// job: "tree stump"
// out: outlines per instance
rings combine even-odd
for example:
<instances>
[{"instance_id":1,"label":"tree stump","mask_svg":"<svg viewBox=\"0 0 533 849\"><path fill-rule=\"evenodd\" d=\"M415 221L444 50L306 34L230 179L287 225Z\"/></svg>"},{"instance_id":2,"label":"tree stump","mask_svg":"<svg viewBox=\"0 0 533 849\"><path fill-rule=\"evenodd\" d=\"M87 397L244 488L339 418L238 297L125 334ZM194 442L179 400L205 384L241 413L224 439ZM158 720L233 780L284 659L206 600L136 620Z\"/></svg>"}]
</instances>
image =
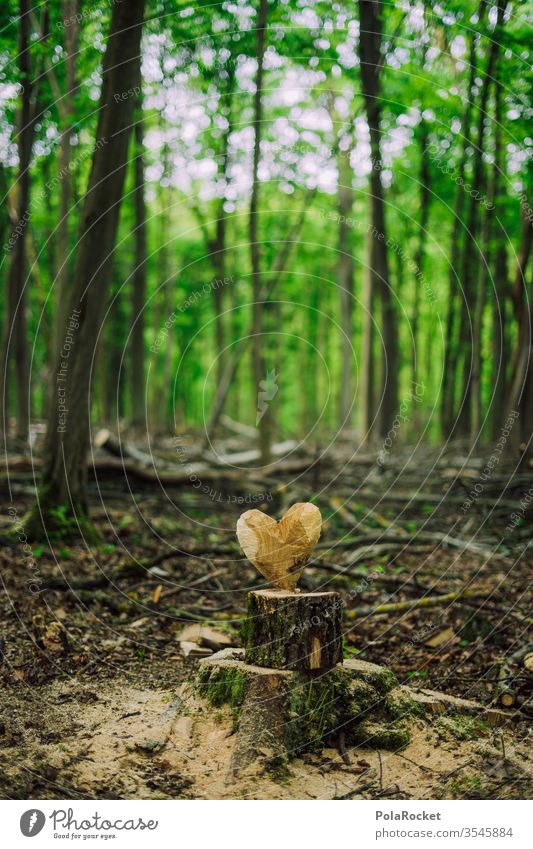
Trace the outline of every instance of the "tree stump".
<instances>
[{"instance_id":1,"label":"tree stump","mask_svg":"<svg viewBox=\"0 0 533 849\"><path fill-rule=\"evenodd\" d=\"M257 761L280 776L289 761L307 751L319 751L326 745L352 745L396 751L410 742L410 717L419 710L407 688L401 688L390 670L353 658L319 675L298 671L267 668L246 663L243 649L226 649L200 662L194 691L212 707L228 705L231 709L234 743L228 775L228 781Z\"/></svg>"},{"instance_id":2,"label":"tree stump","mask_svg":"<svg viewBox=\"0 0 533 849\"><path fill-rule=\"evenodd\" d=\"M281 591L261 590L247 594L248 613L242 629L246 663L257 666L308 672L323 672L333 668L342 661L342 634L341 599L338 593L332 592L310 593L297 593Z\"/></svg>"}]
</instances>

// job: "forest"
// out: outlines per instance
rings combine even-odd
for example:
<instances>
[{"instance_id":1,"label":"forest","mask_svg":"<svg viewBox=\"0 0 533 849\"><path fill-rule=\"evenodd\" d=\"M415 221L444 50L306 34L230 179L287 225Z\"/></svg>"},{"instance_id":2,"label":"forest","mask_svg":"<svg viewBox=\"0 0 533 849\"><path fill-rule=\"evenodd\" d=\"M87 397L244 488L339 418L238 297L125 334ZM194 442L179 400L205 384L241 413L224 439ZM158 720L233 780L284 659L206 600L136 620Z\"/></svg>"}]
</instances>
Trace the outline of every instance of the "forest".
<instances>
[{"instance_id":1,"label":"forest","mask_svg":"<svg viewBox=\"0 0 533 849\"><path fill-rule=\"evenodd\" d=\"M0 412L2 509L0 513L0 750L2 798L531 799L533 407L533 221L532 0L356 0L225 0L217 4L176 0L3 0L0 4ZM301 597L338 593L345 665L358 680L345 686L368 689L357 725L333 683L329 727L324 714L332 672L310 679L304 738L294 734L295 696L280 698L284 745L264 744L266 683L255 679L239 653L251 658L250 606L271 575L235 523L246 510L280 519L280 535L301 503L319 509L318 530L307 530L305 555L288 570L300 576ZM311 627L301 618L288 643Z\"/></svg>"}]
</instances>

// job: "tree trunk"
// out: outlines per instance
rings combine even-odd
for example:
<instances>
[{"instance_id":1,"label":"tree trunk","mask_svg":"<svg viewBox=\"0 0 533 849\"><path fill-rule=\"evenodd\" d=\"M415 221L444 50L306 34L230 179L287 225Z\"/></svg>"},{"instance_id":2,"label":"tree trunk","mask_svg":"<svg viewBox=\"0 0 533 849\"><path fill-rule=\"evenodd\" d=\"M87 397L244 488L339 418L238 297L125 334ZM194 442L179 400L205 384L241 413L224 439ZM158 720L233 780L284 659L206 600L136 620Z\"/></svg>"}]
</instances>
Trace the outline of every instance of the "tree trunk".
<instances>
[{"instance_id":1,"label":"tree trunk","mask_svg":"<svg viewBox=\"0 0 533 849\"><path fill-rule=\"evenodd\" d=\"M255 666L305 671L327 671L342 661L342 606L339 594L333 592L305 593L263 590L249 592L247 616L243 628L245 651L245 662Z\"/></svg>"},{"instance_id":2,"label":"tree trunk","mask_svg":"<svg viewBox=\"0 0 533 849\"><path fill-rule=\"evenodd\" d=\"M477 134L477 144L474 156L472 186L466 228L461 267L461 281L463 288L463 297L461 303L458 353L463 366L458 373L462 376L462 389L457 414L457 435L469 437L472 417L473 334L470 328L472 313L475 309L476 296L474 280L476 264L484 261L476 241L479 223L479 197L483 193L485 184L483 156L486 136L485 131L485 124L491 84L499 50L501 29L505 7L505 0L498 0L498 18L489 51L479 106Z\"/></svg>"},{"instance_id":3,"label":"tree trunk","mask_svg":"<svg viewBox=\"0 0 533 849\"><path fill-rule=\"evenodd\" d=\"M521 326L526 308L526 293L527 289L525 281L526 274L526 270L533 245L533 226L525 211L529 204L530 199L528 195L526 203L522 205L521 212L521 238L518 256L515 277L512 292L512 299L515 318L518 326ZM513 370L516 363L516 358L513 364Z\"/></svg>"},{"instance_id":4,"label":"tree trunk","mask_svg":"<svg viewBox=\"0 0 533 849\"><path fill-rule=\"evenodd\" d=\"M229 64L227 86L224 95L225 101L221 109L221 114L227 119L227 125L223 133L218 176L225 188L228 182L229 154L229 140L233 131L232 114L233 97L235 88L235 65ZM224 324L224 286L215 284L213 288L213 294L215 318L215 333L217 364L216 373L218 386L221 382L224 374L226 361L225 340L226 336ZM226 198L225 191L219 199L217 215L216 231L211 253L214 272L216 280L223 280L225 273L225 258L227 214L224 207Z\"/></svg>"},{"instance_id":5,"label":"tree trunk","mask_svg":"<svg viewBox=\"0 0 533 849\"><path fill-rule=\"evenodd\" d=\"M512 374L506 406L506 414L519 415L511 431L507 444L508 453L517 455L520 450L525 460L532 455L533 389L533 367L532 344L533 310L533 285L527 286L526 273L533 243L533 225L526 214L524 205L522 209L522 231L521 244L518 257L515 283L513 287L513 299L516 319L518 324L518 335L512 365Z\"/></svg>"},{"instance_id":6,"label":"tree trunk","mask_svg":"<svg viewBox=\"0 0 533 849\"><path fill-rule=\"evenodd\" d=\"M374 310L376 297L375 290L375 281L371 266L372 260L372 237L369 232L366 236L366 250L367 258L363 284L363 331L361 361L361 377L360 381L361 389L361 446L372 442L375 429L375 412L376 408L374 340L375 336L375 321Z\"/></svg>"},{"instance_id":7,"label":"tree trunk","mask_svg":"<svg viewBox=\"0 0 533 849\"><path fill-rule=\"evenodd\" d=\"M35 92L32 76L30 56L30 15L32 7L28 0L19 0L19 43L18 58L21 87L21 100L18 118L18 134L17 141L19 162L18 177L18 197L16 209L16 222L10 238L11 251L8 260L5 313L0 364L0 372L2 384L0 395L0 427L6 435L8 428L11 360L13 360L16 379L17 423L17 438L26 442L29 431L29 403L30 393L27 324L26 261L25 243L30 213L30 168L36 119L36 110L32 108L32 96Z\"/></svg>"},{"instance_id":8,"label":"tree trunk","mask_svg":"<svg viewBox=\"0 0 533 849\"><path fill-rule=\"evenodd\" d=\"M427 123L422 118L419 130L420 167L419 183L420 195L420 211L418 245L415 259L414 288L414 299L411 325L413 350L412 365L412 382L416 385L419 381L418 359L420 358L419 352L418 339L420 304L420 282L424 275L426 242L427 238L427 227L429 218L431 194L429 158L427 145L428 137ZM419 412L417 408L415 415Z\"/></svg>"},{"instance_id":9,"label":"tree trunk","mask_svg":"<svg viewBox=\"0 0 533 849\"><path fill-rule=\"evenodd\" d=\"M509 340L507 326L507 306L509 286L508 282L506 238L504 231L499 230L496 250L494 274L494 286L492 308L492 377L491 382L492 390L491 407L492 429L492 438L497 440L504 420L509 354Z\"/></svg>"},{"instance_id":10,"label":"tree trunk","mask_svg":"<svg viewBox=\"0 0 533 849\"><path fill-rule=\"evenodd\" d=\"M257 415L256 422L259 427L259 446L261 453L261 462L265 465L270 462L270 453L272 422L272 405L266 400L261 405L262 389L261 384L267 381L266 366L264 355L263 320L264 308L261 279L261 263L258 230L259 204L259 185L258 176L262 131L263 104L262 93L264 70L264 58L266 43L266 31L268 15L268 0L259 0L256 37L256 57L257 61L256 88L254 99L254 138L251 199L250 203L249 230L253 293L253 325L252 358L254 387L257 394ZM267 400L271 390L267 388L265 393Z\"/></svg>"},{"instance_id":11,"label":"tree trunk","mask_svg":"<svg viewBox=\"0 0 533 849\"><path fill-rule=\"evenodd\" d=\"M68 300L68 284L71 270L69 229L69 223L72 204L72 174L71 170L73 126L75 111L75 97L77 89L76 66L80 27L78 15L82 0L62 0L62 17L69 21L69 25L64 27L65 49L66 53L65 66L66 79L64 96L58 103L62 124L60 140L59 157L60 209L57 228L58 272L54 290L54 342L50 353L52 358L63 336L66 316L65 305Z\"/></svg>"},{"instance_id":12,"label":"tree trunk","mask_svg":"<svg viewBox=\"0 0 533 849\"><path fill-rule=\"evenodd\" d=\"M354 353L353 344L353 291L354 263L349 220L352 216L354 197L352 185L352 170L350 164L350 150L339 151L338 160L339 181L338 192L339 226L338 243L338 281L340 301L341 345L341 378L339 420L339 428L350 427L354 403L353 392Z\"/></svg>"},{"instance_id":13,"label":"tree trunk","mask_svg":"<svg viewBox=\"0 0 533 849\"><path fill-rule=\"evenodd\" d=\"M467 161L467 153L470 141L474 97L473 93L477 71L475 33L472 33L470 40L469 61L470 72L466 95L466 103L462 126L462 145L460 162L457 177L457 185L454 204L449 271L448 298L445 337L445 347L440 414L441 431L444 439L451 434L454 410L458 344L455 331L455 319L458 308L459 277L458 271L461 254L461 236L466 195L464 186ZM481 1L479 9L479 17L481 22L486 8L484 0Z\"/></svg>"},{"instance_id":14,"label":"tree trunk","mask_svg":"<svg viewBox=\"0 0 533 849\"><path fill-rule=\"evenodd\" d=\"M490 176L485 213L482 228L481 246L483 255L479 269L473 339L472 406L471 442L473 446L481 435L482 421L482 337L484 308L487 294L488 274L491 263L490 253L494 229L495 207L499 197L503 159L502 124L502 88L497 76L499 70L495 69L494 125L495 129L494 160ZM503 341L500 334L504 332L505 321L500 321L501 327L494 326L493 346L493 355L497 359L493 363L493 389L499 400L497 408L494 397L492 406L494 421L499 424L503 408L505 380L505 363L502 359ZM502 254L500 245L496 258L494 294L494 306L505 312L505 254Z\"/></svg>"},{"instance_id":15,"label":"tree trunk","mask_svg":"<svg viewBox=\"0 0 533 849\"><path fill-rule=\"evenodd\" d=\"M307 315L305 336L307 344L304 355L304 378L300 381L296 381L300 390L300 402L303 413L305 432L312 440L316 442L318 435L315 427L319 419L318 388L320 380L321 361L316 355L319 343L319 320L322 303L322 290L318 282L311 286L309 296L310 300Z\"/></svg>"},{"instance_id":16,"label":"tree trunk","mask_svg":"<svg viewBox=\"0 0 533 849\"><path fill-rule=\"evenodd\" d=\"M134 156L135 228L135 265L132 277L132 290L131 355L131 422L134 427L146 426L145 346L144 336L145 324L147 239L144 164L144 135L142 95L138 95L137 112L135 116L134 137ZM141 82L139 77L139 88L141 88Z\"/></svg>"},{"instance_id":17,"label":"tree trunk","mask_svg":"<svg viewBox=\"0 0 533 849\"><path fill-rule=\"evenodd\" d=\"M359 0L361 80L369 129L372 166L370 182L372 217L372 248L371 271L374 278L374 289L380 293L382 316L382 331L383 341L381 386L382 396L380 423L380 435L385 437L397 412L398 400L398 335L395 311L389 277L384 199L381 172L380 124L381 120L380 82L382 63L382 3Z\"/></svg>"},{"instance_id":18,"label":"tree trunk","mask_svg":"<svg viewBox=\"0 0 533 849\"><path fill-rule=\"evenodd\" d=\"M107 298L128 154L128 146L134 110L134 97L115 97L135 87L140 76L140 43L145 0L130 0L130 3L113 4L110 29L102 72L103 79L95 147L90 178L81 219L76 268L66 313L75 317L72 342L67 350L63 339L57 351L56 398L50 402L45 449L43 476L39 495L40 509L47 524L51 509L66 505L68 513L84 522L88 512L86 458L90 436L91 392L90 378L93 355ZM40 522L33 521L34 530L40 529Z\"/></svg>"},{"instance_id":19,"label":"tree trunk","mask_svg":"<svg viewBox=\"0 0 533 849\"><path fill-rule=\"evenodd\" d=\"M170 153L168 144L164 142L161 157L163 171L162 176L163 185L158 186L158 203L159 209L157 222L158 228L157 275L157 290L153 299L154 308L152 321L156 341L159 333L165 331L164 325L173 311L172 302L174 295L174 281L169 258L170 206L171 205L169 183L171 178ZM175 327L171 325L154 360L151 372L150 403L150 420L154 422L156 428L166 427L169 393L165 378L169 372L173 357ZM159 130L163 136L166 131L166 123L160 115ZM160 356L163 360L163 367L156 361Z\"/></svg>"},{"instance_id":20,"label":"tree trunk","mask_svg":"<svg viewBox=\"0 0 533 849\"><path fill-rule=\"evenodd\" d=\"M101 348L99 355L101 368L100 373L101 405L103 421L107 424L117 427L124 414L124 386L129 386L127 362L124 357L124 352L128 329L128 317L126 313L124 291L118 282L112 288L111 298L100 340Z\"/></svg>"}]
</instances>

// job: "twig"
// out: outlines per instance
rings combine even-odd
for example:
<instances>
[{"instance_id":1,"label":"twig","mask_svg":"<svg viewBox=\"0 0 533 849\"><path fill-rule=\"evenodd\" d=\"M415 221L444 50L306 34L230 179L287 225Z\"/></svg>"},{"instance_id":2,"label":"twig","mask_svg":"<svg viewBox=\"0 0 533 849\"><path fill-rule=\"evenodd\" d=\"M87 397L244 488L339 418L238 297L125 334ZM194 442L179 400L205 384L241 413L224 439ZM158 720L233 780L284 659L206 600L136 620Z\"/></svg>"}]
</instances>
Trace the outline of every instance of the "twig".
<instances>
[{"instance_id":1,"label":"twig","mask_svg":"<svg viewBox=\"0 0 533 849\"><path fill-rule=\"evenodd\" d=\"M348 619L354 619L360 617L378 614L400 612L417 608L438 606L455 600L460 598L477 597L483 598L487 593L479 590L467 590L463 589L456 592L452 592L444 595L423 598L401 602L387 603L373 607L363 607L348 611L346 615Z\"/></svg>"},{"instance_id":2,"label":"twig","mask_svg":"<svg viewBox=\"0 0 533 849\"><path fill-rule=\"evenodd\" d=\"M341 730L339 734L338 740L339 752L345 765L351 766L351 760L348 753L346 749L345 740L345 733Z\"/></svg>"}]
</instances>

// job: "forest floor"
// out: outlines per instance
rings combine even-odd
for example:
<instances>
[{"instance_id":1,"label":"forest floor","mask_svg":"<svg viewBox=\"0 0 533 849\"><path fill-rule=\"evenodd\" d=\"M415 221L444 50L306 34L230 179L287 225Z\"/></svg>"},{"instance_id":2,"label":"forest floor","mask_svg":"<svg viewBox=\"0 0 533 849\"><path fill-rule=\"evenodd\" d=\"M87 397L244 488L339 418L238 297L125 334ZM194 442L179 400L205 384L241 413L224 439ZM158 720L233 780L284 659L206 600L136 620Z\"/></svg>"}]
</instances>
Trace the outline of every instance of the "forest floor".
<instances>
[{"instance_id":1,"label":"forest floor","mask_svg":"<svg viewBox=\"0 0 533 849\"><path fill-rule=\"evenodd\" d=\"M11 455L1 484L5 501L16 506L4 515L0 532L1 595L0 796L8 798L527 798L533 797L531 757L531 673L520 663L531 621L531 526L527 510L520 507L531 483L531 470L517 470L502 460L483 478L488 456L468 456L463 447L406 449L380 466L371 455L347 456L342 445L317 461L314 454L296 455L258 474L249 468L189 471L187 481L173 481L167 459L171 449L162 442L157 461L159 484L138 473L142 457L124 463L99 450L91 477L91 513L103 540L97 547L73 544L58 531L48 545L34 545L31 557L11 535L34 497L34 469L26 457ZM259 766L229 780L227 770L235 738L230 708L180 710L180 693L199 662L182 654L178 635L188 623L209 623L237 645L247 591L262 586L260 576L243 557L235 537L235 522L242 511L254 506L279 517L294 502L313 498L323 513L324 527L319 546L300 583L304 590L334 589L344 596L345 653L391 668L400 682L418 691L431 689L500 708L502 691L510 694L509 719L497 726L475 718L466 723L437 716L416 718L411 745L398 753L328 747L293 760L289 774L276 778Z\"/></svg>"}]
</instances>

